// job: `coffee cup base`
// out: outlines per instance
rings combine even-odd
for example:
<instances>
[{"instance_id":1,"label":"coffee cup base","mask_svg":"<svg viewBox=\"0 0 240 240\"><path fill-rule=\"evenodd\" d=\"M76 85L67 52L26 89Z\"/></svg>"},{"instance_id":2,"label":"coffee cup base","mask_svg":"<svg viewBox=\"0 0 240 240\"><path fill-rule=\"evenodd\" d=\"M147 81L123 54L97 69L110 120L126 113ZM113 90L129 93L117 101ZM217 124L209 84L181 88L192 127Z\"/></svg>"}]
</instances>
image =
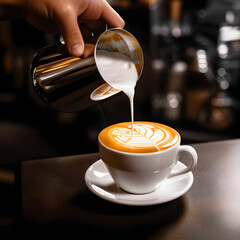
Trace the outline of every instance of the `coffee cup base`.
<instances>
[{"instance_id":1,"label":"coffee cup base","mask_svg":"<svg viewBox=\"0 0 240 240\"><path fill-rule=\"evenodd\" d=\"M122 188L116 184L119 189L129 194L138 195L142 195L149 194L155 192L157 188L154 189L146 192L141 192L129 191Z\"/></svg>"},{"instance_id":2,"label":"coffee cup base","mask_svg":"<svg viewBox=\"0 0 240 240\"><path fill-rule=\"evenodd\" d=\"M165 203L173 200L180 197L189 190L193 183L194 179L192 172L189 172L179 177L179 176L168 178L162 182L162 185L156 188L156 190L147 194L131 194L119 188L113 180L106 168L102 160L99 160L90 166L86 172L85 177L85 181L88 188L92 193L99 197L103 199L114 203L132 206L146 206ZM173 170L181 170L187 167L179 161Z\"/></svg>"}]
</instances>

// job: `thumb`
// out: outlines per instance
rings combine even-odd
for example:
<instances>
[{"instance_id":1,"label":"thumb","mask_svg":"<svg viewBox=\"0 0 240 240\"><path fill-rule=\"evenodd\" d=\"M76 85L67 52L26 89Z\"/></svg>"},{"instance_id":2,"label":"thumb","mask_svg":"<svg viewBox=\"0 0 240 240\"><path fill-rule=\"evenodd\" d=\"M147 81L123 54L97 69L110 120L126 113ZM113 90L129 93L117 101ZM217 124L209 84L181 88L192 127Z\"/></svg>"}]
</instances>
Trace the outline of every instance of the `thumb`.
<instances>
[{"instance_id":1,"label":"thumb","mask_svg":"<svg viewBox=\"0 0 240 240\"><path fill-rule=\"evenodd\" d=\"M74 56L80 56L83 54L84 50L84 41L78 24L77 17L73 16L74 14L65 17L60 18L61 20L58 25L59 25L60 30L65 42L65 44L70 54Z\"/></svg>"}]
</instances>

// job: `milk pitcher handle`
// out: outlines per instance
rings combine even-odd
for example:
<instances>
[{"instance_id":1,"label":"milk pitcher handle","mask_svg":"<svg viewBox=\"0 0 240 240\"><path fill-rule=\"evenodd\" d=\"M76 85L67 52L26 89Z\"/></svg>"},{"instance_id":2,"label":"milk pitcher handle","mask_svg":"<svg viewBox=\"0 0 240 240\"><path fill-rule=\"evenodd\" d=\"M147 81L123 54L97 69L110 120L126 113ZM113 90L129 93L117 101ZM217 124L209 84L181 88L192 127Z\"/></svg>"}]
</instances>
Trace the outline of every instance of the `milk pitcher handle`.
<instances>
[{"instance_id":1,"label":"milk pitcher handle","mask_svg":"<svg viewBox=\"0 0 240 240\"><path fill-rule=\"evenodd\" d=\"M197 152L196 151L193 147L186 145L181 145L183 146L179 146L178 155L178 159L180 154L180 153L185 152L189 155L190 155L191 161L189 165L185 168L179 171L174 172L170 173L169 177L168 178L174 177L179 175L184 174L191 171L196 165L198 160Z\"/></svg>"}]
</instances>

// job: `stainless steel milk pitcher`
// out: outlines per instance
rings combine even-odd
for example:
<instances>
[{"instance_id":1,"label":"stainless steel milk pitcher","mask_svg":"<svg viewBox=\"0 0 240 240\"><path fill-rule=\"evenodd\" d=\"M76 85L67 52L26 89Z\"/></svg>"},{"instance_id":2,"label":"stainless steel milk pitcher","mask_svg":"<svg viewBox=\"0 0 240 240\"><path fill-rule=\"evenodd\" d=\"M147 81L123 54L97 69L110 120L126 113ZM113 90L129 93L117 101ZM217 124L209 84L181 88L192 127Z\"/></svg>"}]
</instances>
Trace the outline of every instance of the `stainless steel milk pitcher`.
<instances>
[{"instance_id":1,"label":"stainless steel milk pitcher","mask_svg":"<svg viewBox=\"0 0 240 240\"><path fill-rule=\"evenodd\" d=\"M131 58L136 67L139 79L141 75L143 67L143 56L141 48L135 37L125 30L116 28L114 29L110 29L102 33L98 39L95 48L94 55L85 59L78 57L69 56L64 46L60 44L60 45L47 46L40 50L34 57L31 68L31 74L34 88L39 97L50 106L58 110L66 112L73 112L80 111L98 102L97 101L106 99L120 92L120 90L112 87L103 79L96 64L96 53L100 50L105 50L113 52L119 52Z\"/></svg>"}]
</instances>

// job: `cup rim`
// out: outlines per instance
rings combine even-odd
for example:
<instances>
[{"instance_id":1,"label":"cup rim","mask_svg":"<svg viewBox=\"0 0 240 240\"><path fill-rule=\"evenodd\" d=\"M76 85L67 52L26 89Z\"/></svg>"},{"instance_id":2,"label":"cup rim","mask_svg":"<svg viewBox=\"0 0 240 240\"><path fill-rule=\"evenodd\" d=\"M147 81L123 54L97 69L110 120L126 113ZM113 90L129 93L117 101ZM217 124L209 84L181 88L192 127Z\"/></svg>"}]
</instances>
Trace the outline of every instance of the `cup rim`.
<instances>
[{"instance_id":1,"label":"cup rim","mask_svg":"<svg viewBox=\"0 0 240 240\"><path fill-rule=\"evenodd\" d=\"M105 148L116 153L119 153L125 155L132 155L130 156L137 155L142 155L140 156L149 155L147 156L151 155L155 155L160 154L164 152L164 153L170 151L174 148L180 145L181 141L181 137L179 133L174 129L177 133L179 137L178 141L173 145L170 147L166 149L160 150L162 151L150 152L135 152L137 153L132 152L122 151L111 148L102 143L102 141L100 139L100 135L103 130L98 134L98 143L100 144Z\"/></svg>"}]
</instances>

